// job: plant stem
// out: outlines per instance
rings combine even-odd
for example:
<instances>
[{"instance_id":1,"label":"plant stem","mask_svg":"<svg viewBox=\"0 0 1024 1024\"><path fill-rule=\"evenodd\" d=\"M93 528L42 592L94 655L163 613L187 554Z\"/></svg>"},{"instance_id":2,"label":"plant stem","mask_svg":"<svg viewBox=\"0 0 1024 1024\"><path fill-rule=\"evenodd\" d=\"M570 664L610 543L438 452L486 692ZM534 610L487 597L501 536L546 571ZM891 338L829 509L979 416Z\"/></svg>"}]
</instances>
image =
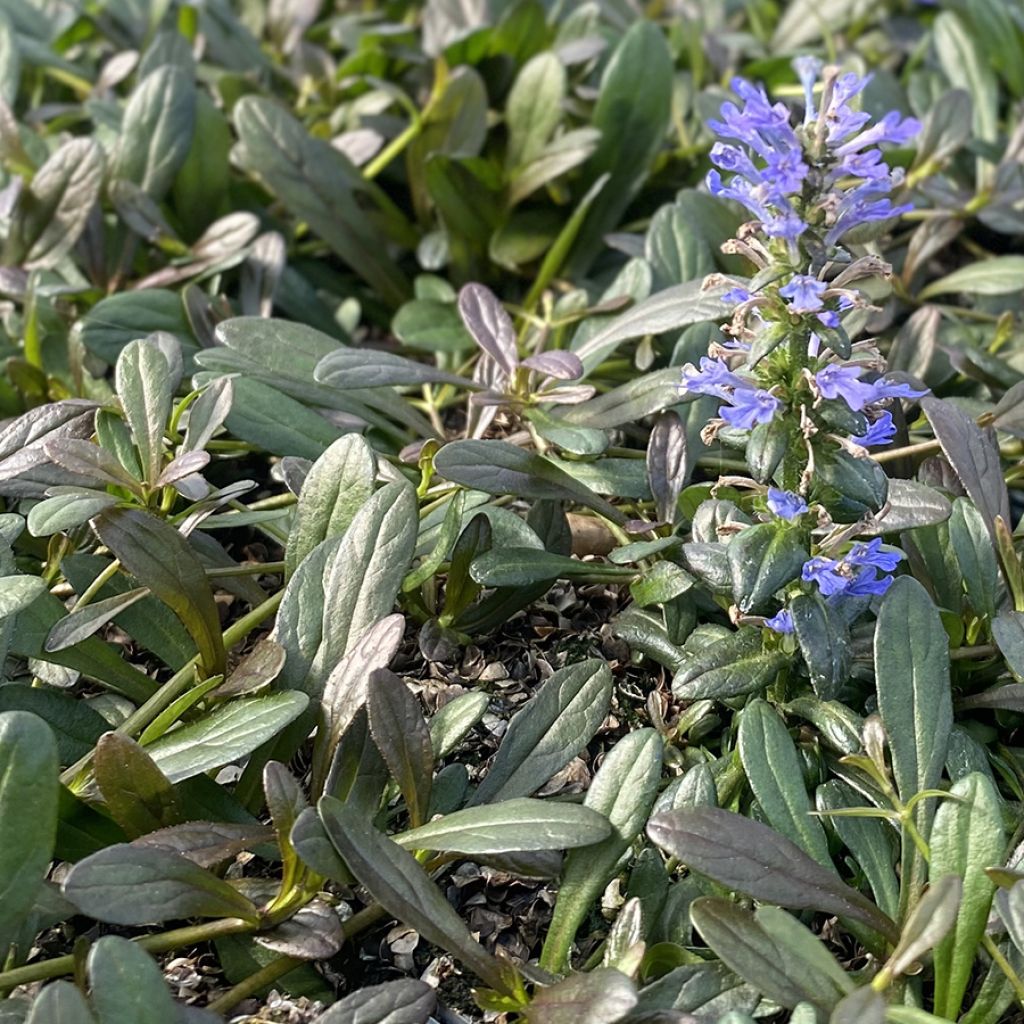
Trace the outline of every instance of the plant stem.
<instances>
[{"instance_id":1,"label":"plant stem","mask_svg":"<svg viewBox=\"0 0 1024 1024\"><path fill-rule=\"evenodd\" d=\"M1013 988L1020 1003L1024 1006L1024 984L1012 966L990 936L986 934L982 937L983 944L992 959L1004 974Z\"/></svg>"},{"instance_id":2,"label":"plant stem","mask_svg":"<svg viewBox=\"0 0 1024 1024\"><path fill-rule=\"evenodd\" d=\"M398 156L415 137L420 133L422 125L422 119L412 122L397 136L372 160L363 167L363 176L371 180L381 173L394 158Z\"/></svg>"},{"instance_id":3,"label":"plant stem","mask_svg":"<svg viewBox=\"0 0 1024 1024\"><path fill-rule=\"evenodd\" d=\"M219 567L207 568L205 572L207 576L214 579L280 573L284 571L285 564L282 560L262 563L252 563L228 567Z\"/></svg>"},{"instance_id":4,"label":"plant stem","mask_svg":"<svg viewBox=\"0 0 1024 1024\"><path fill-rule=\"evenodd\" d=\"M207 1004L207 1009L219 1013L224 1013L234 1007L240 1002L281 978L306 962L296 957L284 956L272 961L217 998Z\"/></svg>"},{"instance_id":5,"label":"plant stem","mask_svg":"<svg viewBox=\"0 0 1024 1024\"><path fill-rule=\"evenodd\" d=\"M223 1013L232 1008L244 999L287 974L306 961L298 958L285 956L274 960L208 1004L207 1008L216 1012ZM387 916L385 909L377 903L371 903L343 923L344 942L351 939L378 921Z\"/></svg>"},{"instance_id":6,"label":"plant stem","mask_svg":"<svg viewBox=\"0 0 1024 1024\"><path fill-rule=\"evenodd\" d=\"M135 940L140 947L151 953L167 952L186 946L196 945L223 936L251 931L256 927L252 923L240 919L228 918L215 920L200 925L188 926L146 936ZM73 954L63 956L18 967L0 974L0 991L6 991L32 982L45 980L73 973L76 967L77 957Z\"/></svg>"},{"instance_id":7,"label":"plant stem","mask_svg":"<svg viewBox=\"0 0 1024 1024\"><path fill-rule=\"evenodd\" d=\"M193 685L196 670L201 662L197 655L188 662L150 698L126 719L115 731L123 735L136 736L179 697ZM255 628L276 612L284 593L282 589L232 624L223 634L224 647L229 649L245 637ZM91 762L94 751L90 752L62 773L61 780L65 785L72 785Z\"/></svg>"},{"instance_id":8,"label":"plant stem","mask_svg":"<svg viewBox=\"0 0 1024 1024\"><path fill-rule=\"evenodd\" d=\"M875 453L870 456L874 461L882 463L896 460L905 456L933 453L939 451L941 447L937 440L931 440L896 449Z\"/></svg>"},{"instance_id":9,"label":"plant stem","mask_svg":"<svg viewBox=\"0 0 1024 1024\"><path fill-rule=\"evenodd\" d=\"M74 606L74 610L84 607L91 603L97 594L108 581L114 577L121 567L120 559L115 559L102 570L82 594Z\"/></svg>"},{"instance_id":10,"label":"plant stem","mask_svg":"<svg viewBox=\"0 0 1024 1024\"><path fill-rule=\"evenodd\" d=\"M950 660L959 660L990 657L999 653L999 649L994 645L967 646L954 649L950 651Z\"/></svg>"}]
</instances>

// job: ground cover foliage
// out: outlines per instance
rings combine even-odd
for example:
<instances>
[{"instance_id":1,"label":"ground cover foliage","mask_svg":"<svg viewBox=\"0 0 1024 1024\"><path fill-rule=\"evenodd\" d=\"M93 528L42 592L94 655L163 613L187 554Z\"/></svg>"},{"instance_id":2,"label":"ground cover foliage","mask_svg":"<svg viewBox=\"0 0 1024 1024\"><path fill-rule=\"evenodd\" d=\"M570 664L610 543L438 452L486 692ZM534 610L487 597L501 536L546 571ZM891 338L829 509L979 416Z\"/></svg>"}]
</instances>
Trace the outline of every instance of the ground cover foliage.
<instances>
[{"instance_id":1,"label":"ground cover foliage","mask_svg":"<svg viewBox=\"0 0 1024 1024\"><path fill-rule=\"evenodd\" d=\"M1024 133L1024 10L1018 2L486 2L371 3L12 0L0 3L1 186L0 567L0 1022L15 1024L180 1024L231 1019L409 1024L503 1019L541 1024L994 1023L1021 1019L1024 981L1024 581L1020 535L1024 426Z\"/></svg>"}]
</instances>

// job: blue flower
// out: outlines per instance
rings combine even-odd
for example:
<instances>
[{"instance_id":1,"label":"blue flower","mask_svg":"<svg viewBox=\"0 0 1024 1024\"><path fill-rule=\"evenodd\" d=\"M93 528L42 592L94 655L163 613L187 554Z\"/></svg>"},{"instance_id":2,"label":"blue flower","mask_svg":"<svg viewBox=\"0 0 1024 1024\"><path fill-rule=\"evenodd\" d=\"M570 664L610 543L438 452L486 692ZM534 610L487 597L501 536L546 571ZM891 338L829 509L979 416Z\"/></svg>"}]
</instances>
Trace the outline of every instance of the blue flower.
<instances>
[{"instance_id":1,"label":"blue flower","mask_svg":"<svg viewBox=\"0 0 1024 1024\"><path fill-rule=\"evenodd\" d=\"M804 123L808 124L816 118L817 112L814 100L814 87L823 67L823 63L819 58L808 55L796 57L791 63L796 72L804 90L805 106Z\"/></svg>"},{"instance_id":2,"label":"blue flower","mask_svg":"<svg viewBox=\"0 0 1024 1024\"><path fill-rule=\"evenodd\" d=\"M880 402L889 399L895 398L916 399L928 394L929 389L917 389L908 383L880 380L873 383L875 391L874 402Z\"/></svg>"},{"instance_id":3,"label":"blue flower","mask_svg":"<svg viewBox=\"0 0 1024 1024\"><path fill-rule=\"evenodd\" d=\"M883 411L868 427L864 434L851 436L851 440L863 447L873 447L887 444L892 441L896 433L896 427L891 414L887 411Z\"/></svg>"},{"instance_id":4,"label":"blue flower","mask_svg":"<svg viewBox=\"0 0 1024 1024\"><path fill-rule=\"evenodd\" d=\"M793 244L807 230L808 224L791 209L786 209L780 214L769 217L762 222L766 235L783 239Z\"/></svg>"},{"instance_id":5,"label":"blue flower","mask_svg":"<svg viewBox=\"0 0 1024 1024\"><path fill-rule=\"evenodd\" d=\"M851 597L880 596L885 594L893 582L893 576L882 576L878 574L877 570L871 567L865 567L858 572L850 582L844 594Z\"/></svg>"},{"instance_id":6,"label":"blue flower","mask_svg":"<svg viewBox=\"0 0 1024 1024\"><path fill-rule=\"evenodd\" d=\"M781 404L780 400L765 390L749 388L737 389L726 399L731 405L720 407L719 415L730 425L738 429L751 429L758 424L770 422Z\"/></svg>"},{"instance_id":7,"label":"blue flower","mask_svg":"<svg viewBox=\"0 0 1024 1024\"><path fill-rule=\"evenodd\" d=\"M793 276L789 282L779 289L780 296L789 300L790 309L795 313L799 314L815 312L822 309L824 304L821 297L827 287L826 283L818 280L810 275L798 274Z\"/></svg>"},{"instance_id":8,"label":"blue flower","mask_svg":"<svg viewBox=\"0 0 1024 1024\"><path fill-rule=\"evenodd\" d=\"M805 562L801 577L807 582L815 582L821 592L826 598L877 596L885 593L893 581L891 574L903 557L902 553L882 550L882 543L879 537L866 544L861 541L853 545L848 553L840 559L830 559L823 556L816 556Z\"/></svg>"},{"instance_id":9,"label":"blue flower","mask_svg":"<svg viewBox=\"0 0 1024 1024\"><path fill-rule=\"evenodd\" d=\"M883 572L892 573L902 559L903 553L896 551L883 551L881 538L875 538L866 544L862 542L855 543L844 558L845 563L850 566L861 567L871 567Z\"/></svg>"},{"instance_id":10,"label":"blue flower","mask_svg":"<svg viewBox=\"0 0 1024 1024\"><path fill-rule=\"evenodd\" d=\"M765 620L764 625L768 628L780 634L790 634L794 632L794 623L790 612L786 609L782 609L774 616Z\"/></svg>"},{"instance_id":11,"label":"blue flower","mask_svg":"<svg viewBox=\"0 0 1024 1024\"><path fill-rule=\"evenodd\" d=\"M837 312L829 310L825 310L817 313L818 320L826 327L832 329L838 329L840 325L840 318Z\"/></svg>"},{"instance_id":12,"label":"blue flower","mask_svg":"<svg viewBox=\"0 0 1024 1024\"><path fill-rule=\"evenodd\" d=\"M688 392L712 395L723 398L727 396L727 388L748 388L749 384L729 370L728 366L720 359L713 359L706 356L700 358L699 370L690 363L682 369L681 390Z\"/></svg>"},{"instance_id":13,"label":"blue flower","mask_svg":"<svg viewBox=\"0 0 1024 1024\"><path fill-rule=\"evenodd\" d=\"M830 364L815 374L815 380L819 391L823 398L831 400L842 398L852 410L859 411L866 405L877 400L874 386L860 380L861 368L852 365Z\"/></svg>"},{"instance_id":14,"label":"blue flower","mask_svg":"<svg viewBox=\"0 0 1024 1024\"><path fill-rule=\"evenodd\" d=\"M840 561L826 558L822 556L814 556L804 564L802 571L802 579L806 582L813 582L817 584L822 594L828 596L845 592L851 580L841 572L843 567Z\"/></svg>"},{"instance_id":15,"label":"blue flower","mask_svg":"<svg viewBox=\"0 0 1024 1024\"><path fill-rule=\"evenodd\" d=\"M863 150L869 146L875 146L885 142L903 144L915 136L921 130L921 123L913 118L904 118L896 111L892 111L872 126L841 145L834 147L833 152L840 157Z\"/></svg>"},{"instance_id":16,"label":"blue flower","mask_svg":"<svg viewBox=\"0 0 1024 1024\"><path fill-rule=\"evenodd\" d=\"M808 511L808 507L803 498L798 495L782 490L769 487L767 494L767 506L772 513L788 521L792 520Z\"/></svg>"},{"instance_id":17,"label":"blue flower","mask_svg":"<svg viewBox=\"0 0 1024 1024\"><path fill-rule=\"evenodd\" d=\"M752 298L752 293L748 290L740 286L736 286L723 294L721 298L724 303L731 304L739 304L748 301Z\"/></svg>"}]
</instances>

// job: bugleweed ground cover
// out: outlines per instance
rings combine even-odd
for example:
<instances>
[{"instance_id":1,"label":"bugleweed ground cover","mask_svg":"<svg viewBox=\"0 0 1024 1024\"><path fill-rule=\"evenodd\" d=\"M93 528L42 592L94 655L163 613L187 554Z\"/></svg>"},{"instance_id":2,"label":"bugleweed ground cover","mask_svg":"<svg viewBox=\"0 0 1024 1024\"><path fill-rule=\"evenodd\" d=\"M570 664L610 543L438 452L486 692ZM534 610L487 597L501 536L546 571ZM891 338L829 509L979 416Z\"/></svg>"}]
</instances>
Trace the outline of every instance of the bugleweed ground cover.
<instances>
[{"instance_id":1,"label":"bugleweed ground cover","mask_svg":"<svg viewBox=\"0 0 1024 1024\"><path fill-rule=\"evenodd\" d=\"M333 1024L752 1024L995 1024L1024 1019L1024 73L1024 5L1018 0L599 0L376 0L0 0L0 645L0 1023L10 1024L205 1024L227 1020Z\"/></svg>"}]
</instances>

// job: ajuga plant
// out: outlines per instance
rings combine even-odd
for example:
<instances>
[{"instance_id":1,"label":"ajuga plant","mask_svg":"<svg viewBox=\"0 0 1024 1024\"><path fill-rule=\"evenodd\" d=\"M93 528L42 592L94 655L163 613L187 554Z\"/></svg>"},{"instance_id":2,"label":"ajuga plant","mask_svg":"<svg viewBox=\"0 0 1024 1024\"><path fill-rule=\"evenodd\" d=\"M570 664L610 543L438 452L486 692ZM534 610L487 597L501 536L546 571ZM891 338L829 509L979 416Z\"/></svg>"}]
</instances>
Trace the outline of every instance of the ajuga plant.
<instances>
[{"instance_id":1,"label":"ajuga plant","mask_svg":"<svg viewBox=\"0 0 1024 1024\"><path fill-rule=\"evenodd\" d=\"M1024 573L1020 556L1024 371L1022 313L1024 23L1017 3L504 3L21 2L0 4L0 758L0 1020L5 1024L195 1024L230 1021L587 1024L1003 1024L1024 1008Z\"/></svg>"}]
</instances>

